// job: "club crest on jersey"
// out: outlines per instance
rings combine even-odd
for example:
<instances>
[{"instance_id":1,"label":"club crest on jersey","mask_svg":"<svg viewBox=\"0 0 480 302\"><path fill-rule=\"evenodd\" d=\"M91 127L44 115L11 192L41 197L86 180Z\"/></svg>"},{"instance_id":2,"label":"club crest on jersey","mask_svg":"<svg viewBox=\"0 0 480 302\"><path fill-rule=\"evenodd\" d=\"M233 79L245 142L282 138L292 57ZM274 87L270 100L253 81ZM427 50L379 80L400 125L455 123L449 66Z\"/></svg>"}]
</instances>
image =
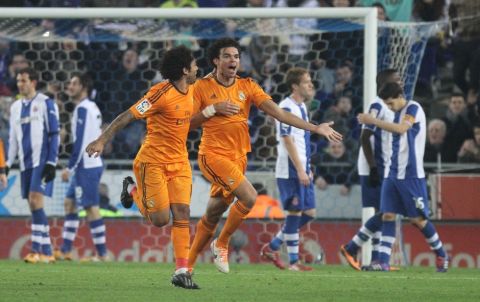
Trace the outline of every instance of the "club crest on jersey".
<instances>
[{"instance_id":1,"label":"club crest on jersey","mask_svg":"<svg viewBox=\"0 0 480 302\"><path fill-rule=\"evenodd\" d=\"M240 100L240 101L244 102L246 99L246 97L243 91L239 91L238 96Z\"/></svg>"},{"instance_id":2,"label":"club crest on jersey","mask_svg":"<svg viewBox=\"0 0 480 302\"><path fill-rule=\"evenodd\" d=\"M227 179L230 185L233 185L235 182L235 180L229 177L227 178L229 179Z\"/></svg>"},{"instance_id":3,"label":"club crest on jersey","mask_svg":"<svg viewBox=\"0 0 480 302\"><path fill-rule=\"evenodd\" d=\"M155 205L155 201L153 200L148 200L147 203L147 208L153 208Z\"/></svg>"},{"instance_id":4,"label":"club crest on jersey","mask_svg":"<svg viewBox=\"0 0 480 302\"><path fill-rule=\"evenodd\" d=\"M150 102L145 98L136 106L136 110L142 115L146 113L152 106Z\"/></svg>"}]
</instances>

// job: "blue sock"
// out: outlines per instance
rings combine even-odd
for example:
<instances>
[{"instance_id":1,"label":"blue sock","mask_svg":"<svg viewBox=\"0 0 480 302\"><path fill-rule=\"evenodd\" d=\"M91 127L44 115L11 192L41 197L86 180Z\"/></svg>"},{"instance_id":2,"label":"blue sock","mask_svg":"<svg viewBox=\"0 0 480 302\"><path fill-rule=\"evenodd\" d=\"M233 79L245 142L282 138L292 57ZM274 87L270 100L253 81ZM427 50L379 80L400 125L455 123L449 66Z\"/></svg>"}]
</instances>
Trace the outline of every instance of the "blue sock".
<instances>
[{"instance_id":1,"label":"blue sock","mask_svg":"<svg viewBox=\"0 0 480 302\"><path fill-rule=\"evenodd\" d=\"M63 239L63 243L61 249L62 253L69 253L72 249L73 242L75 239L77 231L79 227L79 221L78 214L76 213L66 214L63 229L62 237Z\"/></svg>"},{"instance_id":2,"label":"blue sock","mask_svg":"<svg viewBox=\"0 0 480 302\"><path fill-rule=\"evenodd\" d=\"M395 230L396 225L396 221L383 221L382 230L382 234L380 242L379 255L379 259L380 263L390 264L389 263L393 245L395 240L396 228Z\"/></svg>"},{"instance_id":3,"label":"blue sock","mask_svg":"<svg viewBox=\"0 0 480 302\"><path fill-rule=\"evenodd\" d=\"M44 222L43 224L44 218L46 216L44 211L42 207L41 209L34 210L32 211L31 234L31 243L32 241L31 252L34 253L40 253L41 251L41 247L43 240L43 234L45 227Z\"/></svg>"},{"instance_id":4,"label":"blue sock","mask_svg":"<svg viewBox=\"0 0 480 302\"><path fill-rule=\"evenodd\" d=\"M435 253L437 256L442 257L446 257L446 254L443 245L435 228L433 224L429 221L428 221L424 228L421 231L426 239L431 248Z\"/></svg>"},{"instance_id":5,"label":"blue sock","mask_svg":"<svg viewBox=\"0 0 480 302\"><path fill-rule=\"evenodd\" d=\"M284 224L281 229L275 236L270 243L270 248L275 251L279 250L284 241L284 237L285 225L287 224ZM303 213L300 217L299 228L300 229L313 219L315 218L313 217Z\"/></svg>"},{"instance_id":6,"label":"blue sock","mask_svg":"<svg viewBox=\"0 0 480 302\"><path fill-rule=\"evenodd\" d=\"M106 251L107 253L106 246L106 230L103 219L101 218L90 222L90 229L93 241L97 250L98 256L102 256L100 257L106 256Z\"/></svg>"},{"instance_id":7,"label":"blue sock","mask_svg":"<svg viewBox=\"0 0 480 302\"><path fill-rule=\"evenodd\" d=\"M290 264L298 262L299 257L298 252L299 254L299 230L300 216L292 215L287 215L285 222L284 232L284 236L287 247L287 251L289 256Z\"/></svg>"},{"instance_id":8,"label":"blue sock","mask_svg":"<svg viewBox=\"0 0 480 302\"><path fill-rule=\"evenodd\" d=\"M356 255L360 247L373 236L373 234L381 229L382 225L382 214L378 213L373 216L361 227L357 233L352 239L344 248L352 255Z\"/></svg>"},{"instance_id":9,"label":"blue sock","mask_svg":"<svg viewBox=\"0 0 480 302\"><path fill-rule=\"evenodd\" d=\"M372 240L372 245L371 262L378 262L379 260L379 251L380 243L381 233L382 232L378 231L374 233L371 240Z\"/></svg>"},{"instance_id":10,"label":"blue sock","mask_svg":"<svg viewBox=\"0 0 480 302\"><path fill-rule=\"evenodd\" d=\"M284 239L284 233L285 223L282 227L282 228L275 236L271 241L269 245L270 249L274 251L278 251L283 243Z\"/></svg>"}]
</instances>

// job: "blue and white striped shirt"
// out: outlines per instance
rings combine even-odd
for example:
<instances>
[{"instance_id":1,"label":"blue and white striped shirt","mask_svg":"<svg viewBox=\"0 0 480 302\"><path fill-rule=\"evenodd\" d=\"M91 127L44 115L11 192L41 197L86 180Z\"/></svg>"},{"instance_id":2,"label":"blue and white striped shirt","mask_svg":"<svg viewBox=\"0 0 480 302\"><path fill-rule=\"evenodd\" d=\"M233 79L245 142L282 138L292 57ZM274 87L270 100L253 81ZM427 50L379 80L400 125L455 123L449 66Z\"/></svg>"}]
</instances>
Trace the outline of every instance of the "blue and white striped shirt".
<instances>
[{"instance_id":1,"label":"blue and white striped shirt","mask_svg":"<svg viewBox=\"0 0 480 302\"><path fill-rule=\"evenodd\" d=\"M59 136L59 118L58 107L55 102L43 94L38 93L31 99L20 99L13 103L10 110L9 148L8 153L7 165L11 166L18 154L21 171L34 168L42 164L48 163L56 165L58 158Z\"/></svg>"},{"instance_id":2,"label":"blue and white striped shirt","mask_svg":"<svg viewBox=\"0 0 480 302\"><path fill-rule=\"evenodd\" d=\"M384 169L388 161L391 154L391 133L373 125L363 125L362 128L367 129L373 132L373 134L370 138L371 145L379 175L384 175ZM378 96L370 105L368 112L376 118L388 122L393 122L394 114ZM363 151L362 146L359 151L358 167L359 175L364 176L368 176L371 171Z\"/></svg>"},{"instance_id":3,"label":"blue and white striped shirt","mask_svg":"<svg viewBox=\"0 0 480 302\"><path fill-rule=\"evenodd\" d=\"M425 178L425 174L423 166L423 162L426 140L426 119L425 114L420 104L412 100L407 102L407 105L400 111L395 113L394 122L399 124L406 119L413 118L413 124L409 130L403 134L392 133L392 154L385 172L385 176L389 178L399 179L416 178Z\"/></svg>"},{"instance_id":4,"label":"blue and white striped shirt","mask_svg":"<svg viewBox=\"0 0 480 302\"><path fill-rule=\"evenodd\" d=\"M277 148L276 174L276 178L281 178L285 179L292 178L297 178L297 172L294 165L289 156L282 137L289 136L293 139L300 160L305 169L307 175L311 169L310 166L310 132L276 121L276 135L278 143ZM303 103L299 104L289 96L279 103L279 107L291 113L308 122L308 117L306 105Z\"/></svg>"},{"instance_id":5,"label":"blue and white striped shirt","mask_svg":"<svg viewBox=\"0 0 480 302\"><path fill-rule=\"evenodd\" d=\"M69 170L74 170L78 167L87 169L90 168L100 167L103 165L101 157L89 157L87 152L85 151L88 144L100 136L101 132L102 120L101 112L95 103L88 99L83 99L75 108L72 119L73 149L69 162L68 167Z\"/></svg>"}]
</instances>

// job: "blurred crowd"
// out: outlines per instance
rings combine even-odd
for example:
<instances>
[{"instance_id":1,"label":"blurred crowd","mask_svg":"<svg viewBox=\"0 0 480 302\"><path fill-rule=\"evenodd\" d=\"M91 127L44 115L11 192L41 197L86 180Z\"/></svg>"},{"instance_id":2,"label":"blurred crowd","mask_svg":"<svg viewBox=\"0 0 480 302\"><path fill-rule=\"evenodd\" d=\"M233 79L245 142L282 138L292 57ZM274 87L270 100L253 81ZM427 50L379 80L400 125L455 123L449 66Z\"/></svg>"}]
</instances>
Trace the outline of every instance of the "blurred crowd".
<instances>
[{"instance_id":1,"label":"blurred crowd","mask_svg":"<svg viewBox=\"0 0 480 302\"><path fill-rule=\"evenodd\" d=\"M69 121L74 107L65 92L70 75L74 72L88 72L94 80L95 88L91 96L101 109L104 122L108 123L142 97L149 87L162 79L158 71L159 63L164 51L181 43L194 50L202 77L212 69L207 63L205 51L212 39L191 37L199 28L237 37L242 47L241 75L253 77L278 102L289 94L283 81L286 71L294 65L310 69L317 91L315 98L309 104L311 121L318 123L327 120L335 121L335 129L345 136L344 143L329 144L318 137L312 137L313 163L315 170L317 187L324 188L330 184L341 184L347 194L351 185L357 182L356 161L360 129L354 116L363 110L362 87L363 60L362 45L352 46L348 44L361 38L361 31L354 31L339 45L339 38L331 33L305 35L293 34L284 36L258 35L247 36L237 35L242 29L233 21L220 22L213 20L170 20L163 23L160 30L167 35L173 27L177 38L158 41L136 41L121 39L151 25L148 21L128 22L43 19L31 21L40 33L61 36L60 40L33 42L7 40L0 35L0 137L8 141L8 106L17 98L16 71L23 67L32 66L41 74L40 90L50 95L59 106L62 129L61 157L67 158L71 150ZM424 105L429 119L425 162L461 163L480 163L480 125L479 118L480 64L480 0L410 0L400 1L378 0L181 0L4 0L1 6L24 7L155 7L172 8L179 7L339 7L372 6L377 8L379 21L412 22L439 22L438 31L428 40L418 77L415 97ZM252 145L251 160L264 163L274 161L276 144L273 121L253 107L249 120ZM105 151L105 158L130 159L136 154L144 136L144 124L137 122L120 131ZM196 160L200 131L190 133L189 142L190 158ZM292 20L294 26L313 29L319 26L316 19ZM270 25L261 21L254 26L265 27ZM441 70L448 70L448 76L443 76ZM355 46L357 51L347 51Z\"/></svg>"}]
</instances>

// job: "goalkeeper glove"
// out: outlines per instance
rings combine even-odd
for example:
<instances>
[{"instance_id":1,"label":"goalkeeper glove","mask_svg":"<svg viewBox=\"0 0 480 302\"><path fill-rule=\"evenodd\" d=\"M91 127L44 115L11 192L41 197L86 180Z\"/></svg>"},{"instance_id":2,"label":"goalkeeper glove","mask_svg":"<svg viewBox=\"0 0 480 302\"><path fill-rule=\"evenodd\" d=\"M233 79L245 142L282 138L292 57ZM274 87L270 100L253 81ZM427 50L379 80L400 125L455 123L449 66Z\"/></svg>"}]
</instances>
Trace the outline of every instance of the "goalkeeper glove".
<instances>
[{"instance_id":1,"label":"goalkeeper glove","mask_svg":"<svg viewBox=\"0 0 480 302\"><path fill-rule=\"evenodd\" d=\"M55 165L47 163L44 168L41 175L42 179L43 182L47 183L51 181L55 178L56 170L56 169Z\"/></svg>"},{"instance_id":2,"label":"goalkeeper glove","mask_svg":"<svg viewBox=\"0 0 480 302\"><path fill-rule=\"evenodd\" d=\"M369 183L369 185L372 187L376 187L380 185L380 177L378 173L378 171L376 167L372 167L370 170L369 179L368 177Z\"/></svg>"}]
</instances>

